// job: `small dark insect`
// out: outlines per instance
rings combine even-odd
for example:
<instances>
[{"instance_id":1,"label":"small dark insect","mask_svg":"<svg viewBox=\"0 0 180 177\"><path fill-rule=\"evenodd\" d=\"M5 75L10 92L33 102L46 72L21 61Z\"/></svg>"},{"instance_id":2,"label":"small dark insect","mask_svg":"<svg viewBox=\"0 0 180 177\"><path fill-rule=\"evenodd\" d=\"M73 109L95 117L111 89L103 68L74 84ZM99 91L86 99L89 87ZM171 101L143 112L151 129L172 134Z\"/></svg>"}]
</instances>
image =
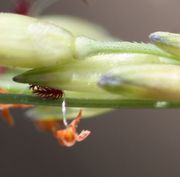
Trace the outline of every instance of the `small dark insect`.
<instances>
[{"instance_id":1,"label":"small dark insect","mask_svg":"<svg viewBox=\"0 0 180 177\"><path fill-rule=\"evenodd\" d=\"M32 90L33 94L34 94L42 98L49 99L58 99L62 97L63 95L63 91L58 89L55 89L50 87L35 85L31 85L30 84L29 89Z\"/></svg>"}]
</instances>

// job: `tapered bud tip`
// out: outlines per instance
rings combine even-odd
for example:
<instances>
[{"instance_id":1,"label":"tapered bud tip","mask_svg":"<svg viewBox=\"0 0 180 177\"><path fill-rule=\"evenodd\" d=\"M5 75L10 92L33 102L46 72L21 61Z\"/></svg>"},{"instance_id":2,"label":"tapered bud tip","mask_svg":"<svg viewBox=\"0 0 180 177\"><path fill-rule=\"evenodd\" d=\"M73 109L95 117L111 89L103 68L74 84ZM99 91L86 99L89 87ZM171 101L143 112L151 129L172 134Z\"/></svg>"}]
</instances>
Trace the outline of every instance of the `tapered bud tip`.
<instances>
[{"instance_id":1,"label":"tapered bud tip","mask_svg":"<svg viewBox=\"0 0 180 177\"><path fill-rule=\"evenodd\" d=\"M162 38L161 37L161 32L157 32L150 34L149 37L152 42L161 42Z\"/></svg>"},{"instance_id":2,"label":"tapered bud tip","mask_svg":"<svg viewBox=\"0 0 180 177\"><path fill-rule=\"evenodd\" d=\"M180 39L180 35L178 34L166 32L155 32L151 34L150 33L149 37L152 42L156 44L175 46L177 47L178 46L179 48Z\"/></svg>"},{"instance_id":3,"label":"tapered bud tip","mask_svg":"<svg viewBox=\"0 0 180 177\"><path fill-rule=\"evenodd\" d=\"M98 82L98 84L100 87L113 86L117 86L118 84L118 86L124 83L124 80L119 77L117 77L113 75L109 74L106 74L102 76Z\"/></svg>"},{"instance_id":4,"label":"tapered bud tip","mask_svg":"<svg viewBox=\"0 0 180 177\"><path fill-rule=\"evenodd\" d=\"M169 53L175 55L175 56L180 56L180 34L165 32L156 32L154 33L153 33L149 36L152 42L160 48ZM177 58L179 61L179 57Z\"/></svg>"},{"instance_id":5,"label":"tapered bud tip","mask_svg":"<svg viewBox=\"0 0 180 177\"><path fill-rule=\"evenodd\" d=\"M25 78L21 76L23 75L18 75L14 77L13 76L13 81L21 83L26 83L24 79Z\"/></svg>"}]
</instances>

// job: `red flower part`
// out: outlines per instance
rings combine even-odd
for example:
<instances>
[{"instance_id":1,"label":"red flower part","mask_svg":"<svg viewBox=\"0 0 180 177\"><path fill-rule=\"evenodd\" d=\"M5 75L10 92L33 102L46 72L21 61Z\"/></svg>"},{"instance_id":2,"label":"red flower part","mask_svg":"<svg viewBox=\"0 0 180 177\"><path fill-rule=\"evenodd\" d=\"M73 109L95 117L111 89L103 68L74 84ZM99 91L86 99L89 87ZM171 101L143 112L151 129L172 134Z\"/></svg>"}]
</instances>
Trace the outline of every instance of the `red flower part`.
<instances>
[{"instance_id":1,"label":"red flower part","mask_svg":"<svg viewBox=\"0 0 180 177\"><path fill-rule=\"evenodd\" d=\"M88 130L84 130L80 132L82 133L78 134L76 130L76 129L80 121L81 116L82 112L81 109L77 117L71 122L67 128L62 130L58 130L56 134L56 137L61 145L63 145L67 147L69 147L73 146L76 142L80 142L87 138L90 134L91 132Z\"/></svg>"},{"instance_id":2,"label":"red flower part","mask_svg":"<svg viewBox=\"0 0 180 177\"><path fill-rule=\"evenodd\" d=\"M0 74L2 74L6 72L7 70L8 69L2 66L0 66Z\"/></svg>"},{"instance_id":3,"label":"red flower part","mask_svg":"<svg viewBox=\"0 0 180 177\"><path fill-rule=\"evenodd\" d=\"M29 3L25 0L19 0L17 4L14 12L18 14L24 15L28 15L29 9Z\"/></svg>"}]
</instances>

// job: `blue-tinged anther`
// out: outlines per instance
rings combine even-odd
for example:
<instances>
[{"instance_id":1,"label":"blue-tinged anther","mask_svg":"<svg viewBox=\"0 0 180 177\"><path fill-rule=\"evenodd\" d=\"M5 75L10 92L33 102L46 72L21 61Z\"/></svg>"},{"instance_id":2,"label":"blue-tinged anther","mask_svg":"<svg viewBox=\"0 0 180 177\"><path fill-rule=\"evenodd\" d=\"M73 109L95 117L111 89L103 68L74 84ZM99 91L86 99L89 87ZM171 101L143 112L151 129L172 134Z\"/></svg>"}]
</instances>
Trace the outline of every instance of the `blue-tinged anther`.
<instances>
[{"instance_id":1,"label":"blue-tinged anther","mask_svg":"<svg viewBox=\"0 0 180 177\"><path fill-rule=\"evenodd\" d=\"M171 54L179 57L180 55L180 34L171 33L167 32L156 32L151 34L150 34L149 38L150 38L152 42L160 48L167 52ZM178 57L177 59L179 59Z\"/></svg>"},{"instance_id":2,"label":"blue-tinged anther","mask_svg":"<svg viewBox=\"0 0 180 177\"><path fill-rule=\"evenodd\" d=\"M123 79L120 78L112 75L110 74L106 74L105 76L104 74L98 82L98 84L100 87L109 86L118 86L124 83Z\"/></svg>"},{"instance_id":3,"label":"blue-tinged anther","mask_svg":"<svg viewBox=\"0 0 180 177\"><path fill-rule=\"evenodd\" d=\"M161 42L162 38L161 39L160 35L157 35L161 32L157 32L150 34L149 37L153 42Z\"/></svg>"}]
</instances>

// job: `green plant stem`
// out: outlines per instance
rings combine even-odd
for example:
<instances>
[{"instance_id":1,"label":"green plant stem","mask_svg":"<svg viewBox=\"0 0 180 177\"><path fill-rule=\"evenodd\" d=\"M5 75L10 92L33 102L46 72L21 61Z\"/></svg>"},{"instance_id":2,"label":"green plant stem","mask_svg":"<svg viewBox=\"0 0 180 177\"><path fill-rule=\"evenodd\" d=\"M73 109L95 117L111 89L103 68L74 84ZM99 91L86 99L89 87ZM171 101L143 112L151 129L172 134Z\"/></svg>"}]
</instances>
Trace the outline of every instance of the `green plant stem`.
<instances>
[{"instance_id":1,"label":"green plant stem","mask_svg":"<svg viewBox=\"0 0 180 177\"><path fill-rule=\"evenodd\" d=\"M98 108L180 108L180 102L163 102L165 101L160 102L149 100L104 100L96 99L98 100L90 99L78 99L66 98L67 106L70 107L79 107ZM28 104L46 106L60 106L63 100L63 99L56 100L52 100L42 99L38 97L34 96L25 95L15 94L0 94L0 104Z\"/></svg>"}]
</instances>

